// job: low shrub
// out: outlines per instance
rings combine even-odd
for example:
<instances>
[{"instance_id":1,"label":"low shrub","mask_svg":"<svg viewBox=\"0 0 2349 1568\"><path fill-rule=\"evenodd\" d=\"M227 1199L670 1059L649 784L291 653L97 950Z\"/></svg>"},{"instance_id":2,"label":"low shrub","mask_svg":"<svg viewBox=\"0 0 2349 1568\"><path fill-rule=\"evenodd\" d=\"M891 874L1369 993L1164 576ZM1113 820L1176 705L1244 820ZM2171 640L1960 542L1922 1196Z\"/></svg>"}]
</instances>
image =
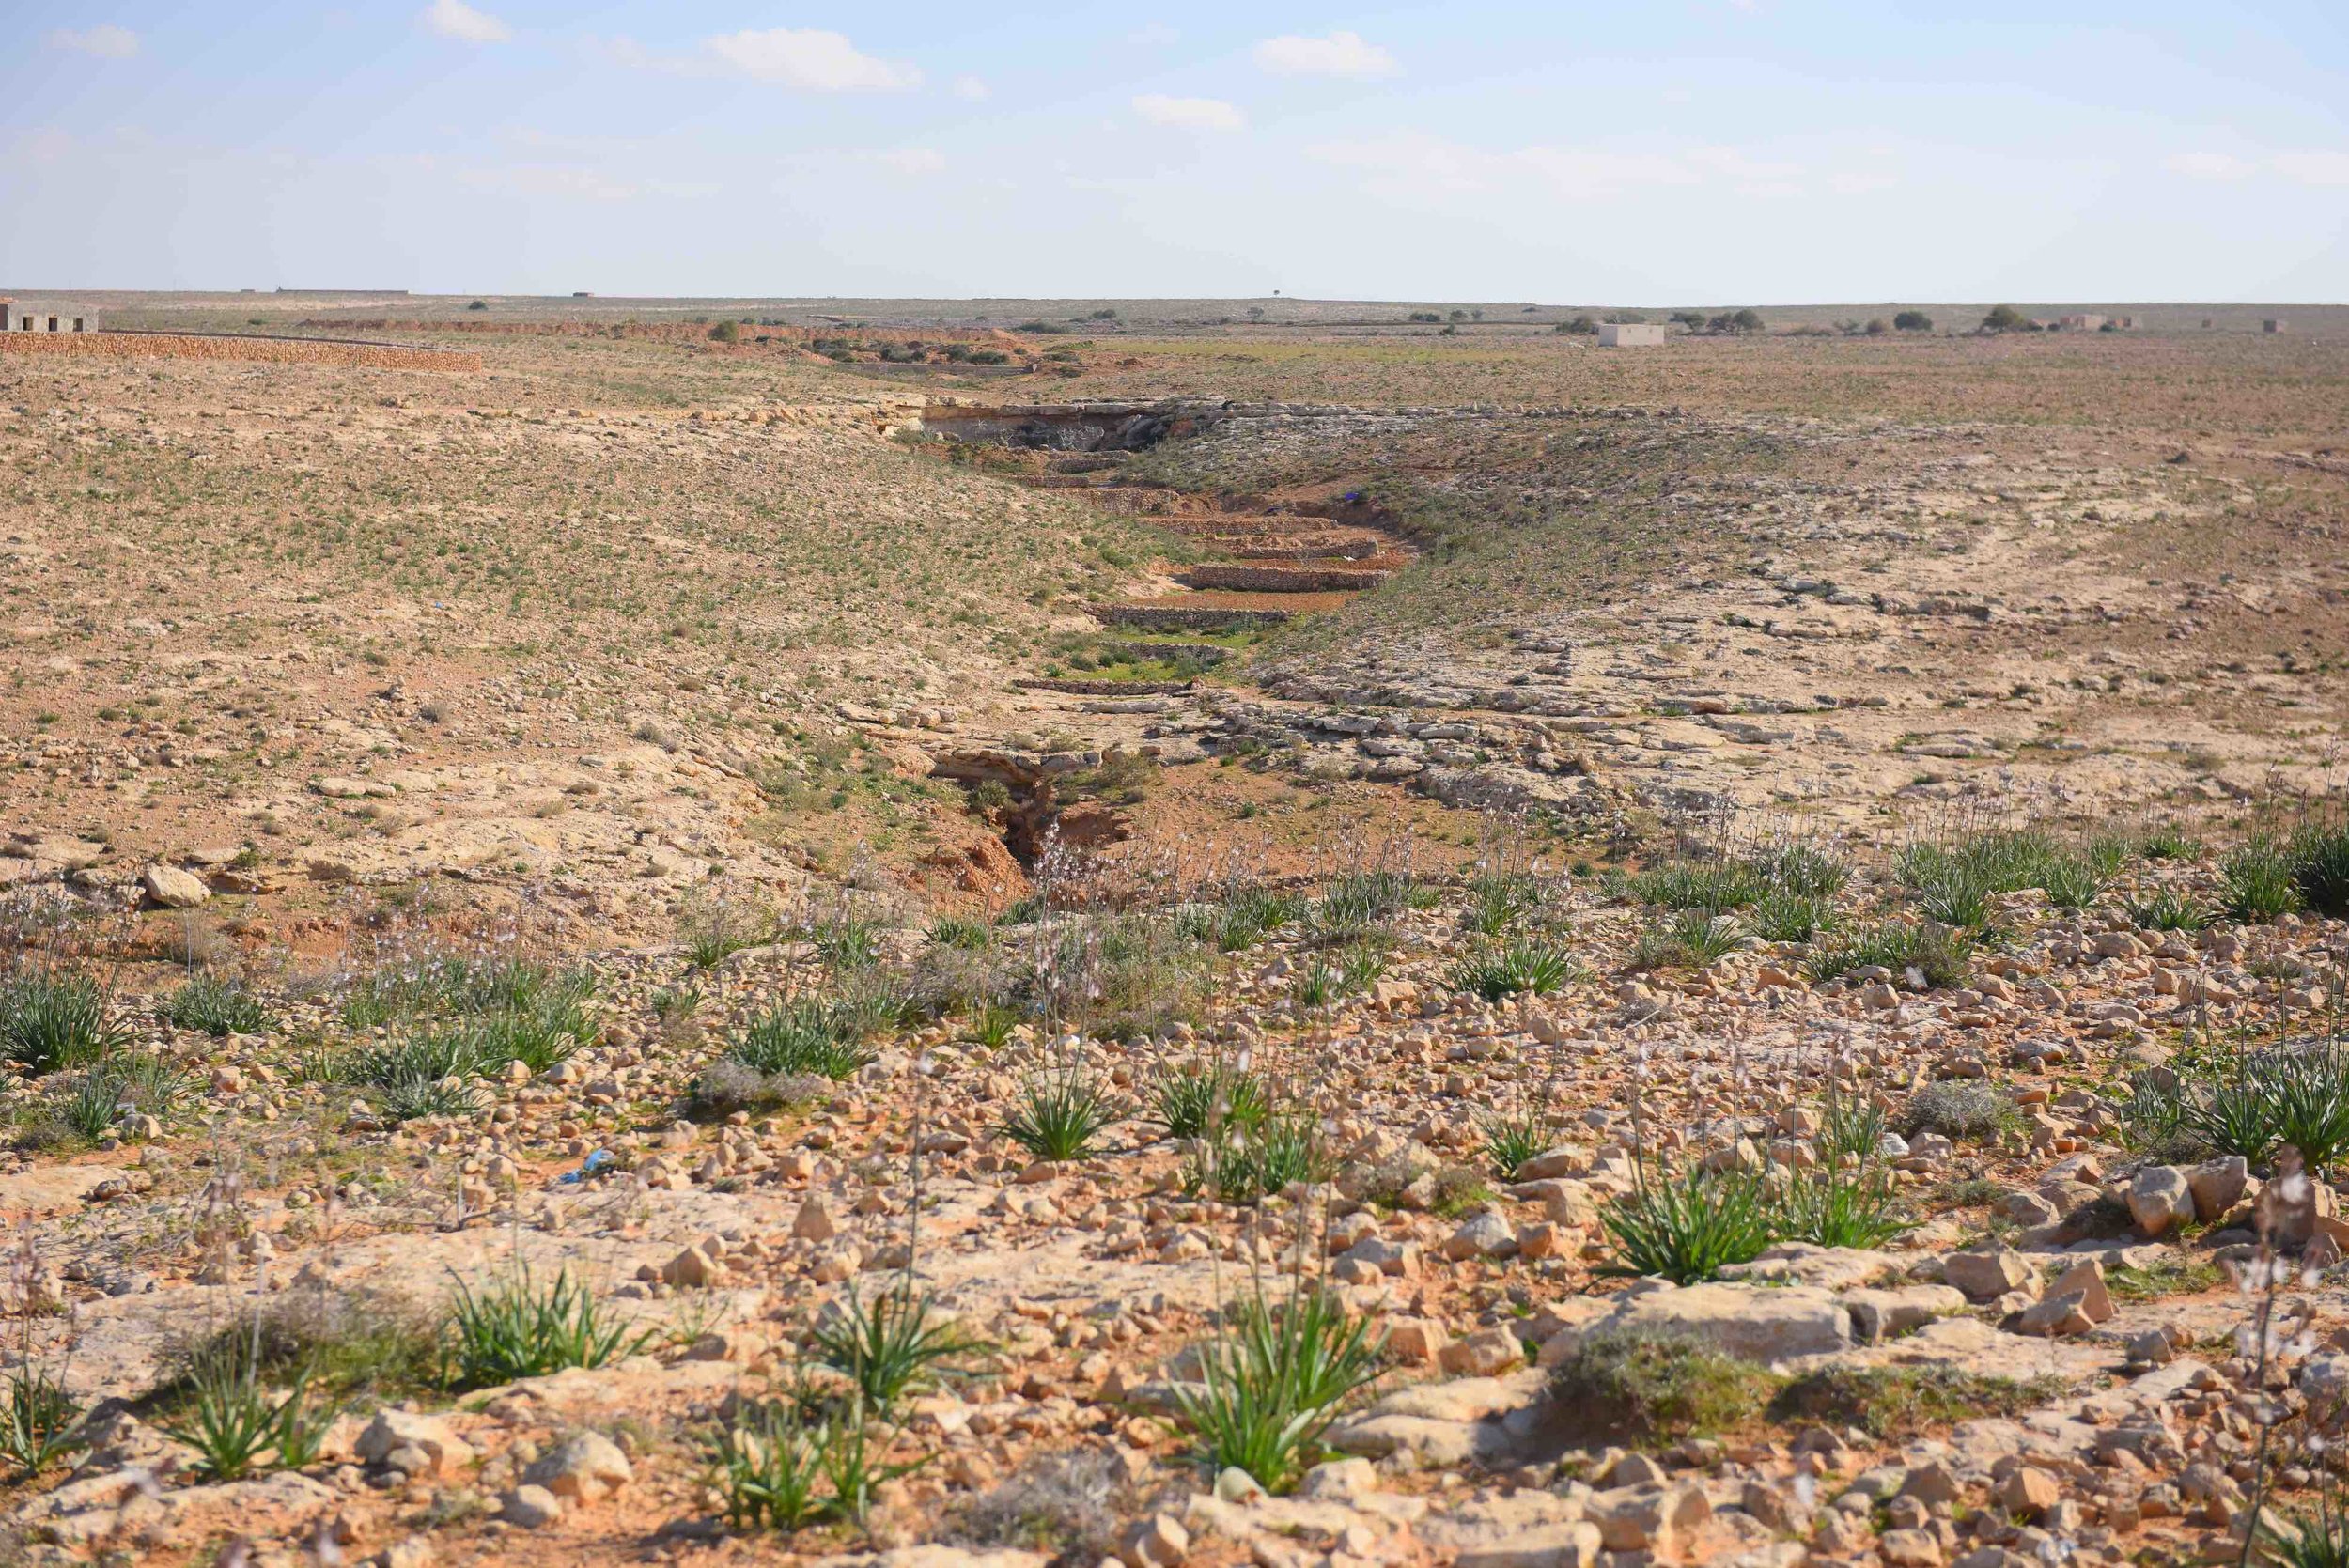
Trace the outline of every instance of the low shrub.
<instances>
[{"instance_id":1,"label":"low shrub","mask_svg":"<svg viewBox=\"0 0 2349 1568\"><path fill-rule=\"evenodd\" d=\"M1261 1122L1270 1111L1270 1094L1261 1078L1221 1060L1210 1063L1187 1063L1160 1070L1152 1079L1150 1114L1171 1139L1196 1139L1208 1136L1212 1129L1248 1126Z\"/></svg>"},{"instance_id":2,"label":"low shrub","mask_svg":"<svg viewBox=\"0 0 2349 1568\"><path fill-rule=\"evenodd\" d=\"M1495 1002L1516 994L1547 995L1586 977L1588 972L1579 960L1560 946L1537 940L1519 940L1470 953L1455 966L1448 979L1454 987Z\"/></svg>"},{"instance_id":3,"label":"low shrub","mask_svg":"<svg viewBox=\"0 0 2349 1568\"><path fill-rule=\"evenodd\" d=\"M2255 834L2226 856L2221 864L2221 906L2230 918L2245 923L2264 924L2300 908L2301 897L2293 859L2282 843L2268 834Z\"/></svg>"},{"instance_id":4,"label":"low shrub","mask_svg":"<svg viewBox=\"0 0 2349 1568\"><path fill-rule=\"evenodd\" d=\"M903 1275L868 1302L853 1284L830 1316L817 1320L810 1338L821 1359L850 1381L864 1407L885 1417L906 1394L930 1387L941 1379L965 1375L969 1359L986 1348L983 1343L968 1335L951 1316L939 1311L928 1292L916 1293L910 1276Z\"/></svg>"},{"instance_id":5,"label":"low shrub","mask_svg":"<svg viewBox=\"0 0 2349 1568\"><path fill-rule=\"evenodd\" d=\"M1989 1142L1999 1139L2019 1126L2020 1116L2013 1102L1994 1085L1982 1079L1950 1079L1928 1084L1913 1094L1900 1118L1900 1130L1906 1138L1932 1132L1955 1141Z\"/></svg>"},{"instance_id":6,"label":"low shrub","mask_svg":"<svg viewBox=\"0 0 2349 1568\"><path fill-rule=\"evenodd\" d=\"M1967 1372L1943 1363L1891 1367L1831 1367L1800 1375L1786 1383L1770 1400L1766 1411L1772 1420L1790 1424L1857 1428L1882 1441L1898 1441L1969 1420L2017 1417L2061 1395L2063 1380L2050 1376L2021 1380Z\"/></svg>"},{"instance_id":7,"label":"low shrub","mask_svg":"<svg viewBox=\"0 0 2349 1568\"><path fill-rule=\"evenodd\" d=\"M817 1075L835 1081L848 1079L877 1058L863 1042L873 1024L867 1011L845 1001L800 999L783 1002L758 1017L741 1031L727 1052L735 1060L764 1074Z\"/></svg>"},{"instance_id":8,"label":"low shrub","mask_svg":"<svg viewBox=\"0 0 2349 1568\"><path fill-rule=\"evenodd\" d=\"M1780 1381L1759 1365L1728 1355L1693 1338L1651 1332L1613 1330L1591 1334L1553 1371L1548 1387L1550 1407L1564 1424L1580 1432L1639 1440L1668 1441L1734 1430L1753 1421L1778 1388Z\"/></svg>"}]
</instances>

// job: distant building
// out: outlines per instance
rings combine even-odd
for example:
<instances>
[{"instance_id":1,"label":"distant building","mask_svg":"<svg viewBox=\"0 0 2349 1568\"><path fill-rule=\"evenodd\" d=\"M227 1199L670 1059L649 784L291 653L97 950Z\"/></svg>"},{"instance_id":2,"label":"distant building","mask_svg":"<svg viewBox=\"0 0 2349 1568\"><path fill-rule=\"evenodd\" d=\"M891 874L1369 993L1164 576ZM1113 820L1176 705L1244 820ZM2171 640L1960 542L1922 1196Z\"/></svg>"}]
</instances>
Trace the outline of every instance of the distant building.
<instances>
[{"instance_id":1,"label":"distant building","mask_svg":"<svg viewBox=\"0 0 2349 1568\"><path fill-rule=\"evenodd\" d=\"M2262 329L2264 334L2275 334L2287 332L2287 322L2281 318L2264 318L2262 324Z\"/></svg>"},{"instance_id":2,"label":"distant building","mask_svg":"<svg viewBox=\"0 0 2349 1568\"><path fill-rule=\"evenodd\" d=\"M594 298L593 291L580 290L573 292L571 297L578 299Z\"/></svg>"},{"instance_id":3,"label":"distant building","mask_svg":"<svg viewBox=\"0 0 2349 1568\"><path fill-rule=\"evenodd\" d=\"M2108 318L2097 314L2077 313L2060 317L2059 325L2064 329L2076 331L2096 331L2104 327Z\"/></svg>"},{"instance_id":4,"label":"distant building","mask_svg":"<svg viewBox=\"0 0 2349 1568\"><path fill-rule=\"evenodd\" d=\"M1666 329L1662 324L1643 323L1603 323L1598 328L1599 345L1608 347L1662 346L1666 339Z\"/></svg>"},{"instance_id":5,"label":"distant building","mask_svg":"<svg viewBox=\"0 0 2349 1568\"><path fill-rule=\"evenodd\" d=\"M0 300L0 329L8 332L92 334L100 329L96 313L82 307L24 305L11 300Z\"/></svg>"}]
</instances>

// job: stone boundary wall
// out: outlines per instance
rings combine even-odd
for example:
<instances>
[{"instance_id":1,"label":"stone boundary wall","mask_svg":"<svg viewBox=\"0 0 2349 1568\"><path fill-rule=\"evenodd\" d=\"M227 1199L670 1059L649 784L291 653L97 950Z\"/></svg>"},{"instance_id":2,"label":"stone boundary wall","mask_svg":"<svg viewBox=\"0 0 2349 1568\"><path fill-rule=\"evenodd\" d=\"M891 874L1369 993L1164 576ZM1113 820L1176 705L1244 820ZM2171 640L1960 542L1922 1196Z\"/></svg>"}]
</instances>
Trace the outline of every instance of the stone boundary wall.
<instances>
[{"instance_id":1,"label":"stone boundary wall","mask_svg":"<svg viewBox=\"0 0 2349 1568\"><path fill-rule=\"evenodd\" d=\"M1165 631L1175 630L1213 631L1280 625L1292 618L1292 611L1129 605L1090 606L1089 613L1103 625Z\"/></svg>"},{"instance_id":2,"label":"stone boundary wall","mask_svg":"<svg viewBox=\"0 0 2349 1568\"><path fill-rule=\"evenodd\" d=\"M1022 342L1016 334L996 328L882 328L752 324L715 315L707 322L604 320L561 318L533 320L399 318L390 317L338 319L308 317L301 325L348 330L461 334L476 335L583 337L684 343L728 348L709 338L709 331L721 320L736 320L739 337L731 347L749 347L754 337L764 337L775 344L805 346L818 340L848 340L871 344L964 343L984 347L1019 348Z\"/></svg>"},{"instance_id":3,"label":"stone boundary wall","mask_svg":"<svg viewBox=\"0 0 2349 1568\"><path fill-rule=\"evenodd\" d=\"M480 373L484 367L479 353L341 340L104 331L94 334L0 334L0 352L125 358L159 357L340 365L367 368Z\"/></svg>"},{"instance_id":4,"label":"stone boundary wall","mask_svg":"<svg viewBox=\"0 0 2349 1568\"><path fill-rule=\"evenodd\" d=\"M1015 690L1104 697L1128 696L1141 697L1179 694L1193 691L1197 683L1187 680L1154 682L1050 677L1015 679L1011 684Z\"/></svg>"},{"instance_id":5,"label":"stone boundary wall","mask_svg":"<svg viewBox=\"0 0 2349 1568\"><path fill-rule=\"evenodd\" d=\"M1194 589L1261 592L1315 592L1375 589L1387 579L1388 572L1377 570L1202 565L1174 573L1175 581Z\"/></svg>"}]
</instances>

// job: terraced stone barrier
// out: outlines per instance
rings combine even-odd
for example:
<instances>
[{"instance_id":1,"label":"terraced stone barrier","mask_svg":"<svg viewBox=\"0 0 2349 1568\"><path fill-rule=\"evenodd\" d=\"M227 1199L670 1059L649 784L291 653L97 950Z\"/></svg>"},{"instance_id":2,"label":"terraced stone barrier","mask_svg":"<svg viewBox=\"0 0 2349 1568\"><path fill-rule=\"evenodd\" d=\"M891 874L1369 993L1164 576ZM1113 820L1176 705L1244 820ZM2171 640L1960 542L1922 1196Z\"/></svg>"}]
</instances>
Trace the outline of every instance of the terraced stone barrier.
<instances>
[{"instance_id":1,"label":"terraced stone barrier","mask_svg":"<svg viewBox=\"0 0 2349 1568\"><path fill-rule=\"evenodd\" d=\"M0 351L34 355L130 358L180 358L341 365L350 367L479 373L484 367L479 353L360 341L275 337L240 334L191 334L125 331L105 331L92 334L0 334Z\"/></svg>"}]
</instances>

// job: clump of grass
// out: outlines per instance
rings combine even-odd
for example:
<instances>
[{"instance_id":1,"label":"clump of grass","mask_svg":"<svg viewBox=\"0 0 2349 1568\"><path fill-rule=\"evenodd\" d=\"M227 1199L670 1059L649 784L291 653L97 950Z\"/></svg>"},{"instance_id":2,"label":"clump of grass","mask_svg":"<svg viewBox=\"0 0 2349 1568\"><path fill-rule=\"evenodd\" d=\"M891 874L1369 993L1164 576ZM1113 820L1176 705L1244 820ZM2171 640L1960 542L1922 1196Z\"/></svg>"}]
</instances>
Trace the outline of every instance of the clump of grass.
<instances>
[{"instance_id":1,"label":"clump of grass","mask_svg":"<svg viewBox=\"0 0 2349 1568\"><path fill-rule=\"evenodd\" d=\"M2217 1265L2205 1259L2171 1256L2142 1265L2125 1265L2112 1269L2107 1276L2107 1287L2115 1300L2130 1302L2149 1301L2173 1295L2199 1294L2218 1284L2226 1277Z\"/></svg>"},{"instance_id":2,"label":"clump of grass","mask_svg":"<svg viewBox=\"0 0 2349 1568\"><path fill-rule=\"evenodd\" d=\"M1804 840L1795 840L1768 847L1749 858L1749 865L1759 881L1769 891L1809 900L1828 900L1847 884L1850 875L1850 864L1827 846Z\"/></svg>"},{"instance_id":3,"label":"clump of grass","mask_svg":"<svg viewBox=\"0 0 2349 1568\"><path fill-rule=\"evenodd\" d=\"M1828 1248L1876 1249L1915 1228L1904 1216L1890 1175L1879 1170L1848 1171L1831 1166L1784 1182L1777 1196L1770 1220L1774 1239L1804 1242Z\"/></svg>"},{"instance_id":4,"label":"clump of grass","mask_svg":"<svg viewBox=\"0 0 2349 1568\"><path fill-rule=\"evenodd\" d=\"M1573 1428L1648 1441L1668 1441L1735 1429L1753 1420L1780 1385L1762 1366L1724 1353L1692 1338L1649 1331L1617 1330L1591 1334L1553 1372L1549 1385L1550 1406Z\"/></svg>"},{"instance_id":5,"label":"clump of grass","mask_svg":"<svg viewBox=\"0 0 2349 1568\"><path fill-rule=\"evenodd\" d=\"M1473 951L1456 963L1448 978L1453 987L1496 1002L1516 994L1547 995L1586 977L1588 971L1580 962L1560 945L1536 939L1523 939Z\"/></svg>"},{"instance_id":6,"label":"clump of grass","mask_svg":"<svg viewBox=\"0 0 2349 1568\"><path fill-rule=\"evenodd\" d=\"M2063 1380L2050 1376L2021 1380L1967 1372L1946 1364L1891 1367L1831 1367L1803 1374L1785 1384L1769 1401L1766 1412L1773 1421L1800 1425L1823 1424L1837 1429L1856 1427L1881 1441L1897 1441L1969 1420L2016 1417L2061 1395Z\"/></svg>"},{"instance_id":7,"label":"clump of grass","mask_svg":"<svg viewBox=\"0 0 2349 1568\"><path fill-rule=\"evenodd\" d=\"M203 973L190 979L164 1002L161 1013L173 1027L203 1032L217 1038L235 1033L257 1033L266 1027L267 1014L260 1001L241 986Z\"/></svg>"},{"instance_id":8,"label":"clump of grass","mask_svg":"<svg viewBox=\"0 0 2349 1568\"><path fill-rule=\"evenodd\" d=\"M1805 965L1805 973L1815 983L1824 983L1870 967L1885 969L1897 978L1915 968L1930 987L1950 987L1963 985L1969 976L1970 942L1944 928L1892 921L1864 928L1814 949Z\"/></svg>"},{"instance_id":9,"label":"clump of grass","mask_svg":"<svg viewBox=\"0 0 2349 1568\"><path fill-rule=\"evenodd\" d=\"M1548 912L1553 902L1550 887L1540 877L1529 872L1485 873L1470 878L1468 887L1470 898L1465 917L1469 929L1486 937L1500 937Z\"/></svg>"},{"instance_id":10,"label":"clump of grass","mask_svg":"<svg viewBox=\"0 0 2349 1568\"><path fill-rule=\"evenodd\" d=\"M1208 1474L1237 1467L1270 1492L1286 1492L1318 1456L1321 1437L1348 1403L1379 1377L1383 1340L1373 1338L1366 1319L1349 1318L1332 1295L1299 1283L1278 1306L1257 1295L1226 1311L1222 1330L1199 1346L1199 1381L1174 1384L1176 1402L1197 1454Z\"/></svg>"},{"instance_id":11,"label":"clump of grass","mask_svg":"<svg viewBox=\"0 0 2349 1568\"><path fill-rule=\"evenodd\" d=\"M51 1097L52 1111L63 1130L84 1141L99 1141L132 1117L148 1116L165 1122L181 1110L194 1090L186 1071L150 1052L125 1052L98 1061L65 1078L64 1091Z\"/></svg>"},{"instance_id":12,"label":"clump of grass","mask_svg":"<svg viewBox=\"0 0 2349 1568\"><path fill-rule=\"evenodd\" d=\"M165 1432L196 1451L202 1474L213 1481L235 1481L271 1465L294 1467L316 1460L333 1413L312 1407L310 1368L299 1370L289 1389L277 1399L264 1383L258 1344L241 1336L231 1343L215 1342L191 1364L184 1378L188 1403L176 1419L163 1422Z\"/></svg>"},{"instance_id":13,"label":"clump of grass","mask_svg":"<svg viewBox=\"0 0 2349 1568\"><path fill-rule=\"evenodd\" d=\"M927 932L928 939L936 945L957 951L976 953L990 950L994 940L994 929L984 920L961 917L942 916L932 921Z\"/></svg>"},{"instance_id":14,"label":"clump of grass","mask_svg":"<svg viewBox=\"0 0 2349 1568\"><path fill-rule=\"evenodd\" d=\"M2164 887L2145 899L2126 901L2124 908L2132 924L2141 929L2192 933L2203 930L2209 924L2209 912L2197 899L2175 889Z\"/></svg>"},{"instance_id":15,"label":"clump of grass","mask_svg":"<svg viewBox=\"0 0 2349 1568\"><path fill-rule=\"evenodd\" d=\"M1687 909L1665 926L1644 931L1633 950L1632 968L1642 970L1672 969L1702 970L1736 949L1744 935L1735 917Z\"/></svg>"},{"instance_id":16,"label":"clump of grass","mask_svg":"<svg viewBox=\"0 0 2349 1568\"><path fill-rule=\"evenodd\" d=\"M1437 897L1436 890L1399 871L1367 871L1344 874L1325 884L1308 917L1316 939L1329 944L1352 940L1409 910L1426 908Z\"/></svg>"},{"instance_id":17,"label":"clump of grass","mask_svg":"<svg viewBox=\"0 0 2349 1568\"><path fill-rule=\"evenodd\" d=\"M2337 1481L2328 1480L2310 1505L2278 1520L2263 1510L2256 1534L2262 1559L2284 1568L2349 1568L2349 1508L2343 1505Z\"/></svg>"},{"instance_id":18,"label":"clump of grass","mask_svg":"<svg viewBox=\"0 0 2349 1568\"><path fill-rule=\"evenodd\" d=\"M2255 834L2226 856L2221 864L2221 906L2230 918L2245 923L2264 924L2298 909L2302 903L2293 858L2279 840L2264 833Z\"/></svg>"},{"instance_id":19,"label":"clump of grass","mask_svg":"<svg viewBox=\"0 0 2349 1568\"><path fill-rule=\"evenodd\" d=\"M1766 1182L1744 1174L1709 1172L1694 1167L1679 1174L1642 1172L1631 1193L1609 1205L1600 1218L1611 1242L1611 1257L1600 1271L1607 1274L1662 1277L1683 1286L1712 1280L1727 1265L1752 1261L1775 1240L1773 1195Z\"/></svg>"},{"instance_id":20,"label":"clump of grass","mask_svg":"<svg viewBox=\"0 0 2349 1568\"><path fill-rule=\"evenodd\" d=\"M654 1341L650 1330L637 1331L605 1314L586 1282L563 1267L550 1280L539 1279L523 1264L477 1290L460 1278L450 1304L453 1374L460 1388L490 1387L572 1368L595 1369L641 1351Z\"/></svg>"},{"instance_id":21,"label":"clump of grass","mask_svg":"<svg viewBox=\"0 0 2349 1568\"><path fill-rule=\"evenodd\" d=\"M712 970L733 955L773 941L777 929L773 915L722 898L696 898L691 901L678 919L678 938L688 962L694 970Z\"/></svg>"},{"instance_id":22,"label":"clump of grass","mask_svg":"<svg viewBox=\"0 0 2349 1568\"><path fill-rule=\"evenodd\" d=\"M74 1436L83 1408L68 1392L62 1380L45 1368L21 1365L6 1371L4 1387L0 1387L0 1459L5 1459L24 1478L30 1478L85 1446Z\"/></svg>"},{"instance_id":23,"label":"clump of grass","mask_svg":"<svg viewBox=\"0 0 2349 1568\"><path fill-rule=\"evenodd\" d=\"M1221 1060L1210 1063L1191 1062L1162 1069L1152 1079L1150 1114L1170 1138L1190 1140L1207 1137L1211 1128L1240 1128L1261 1123L1271 1110L1270 1094L1261 1078Z\"/></svg>"},{"instance_id":24,"label":"clump of grass","mask_svg":"<svg viewBox=\"0 0 2349 1568\"><path fill-rule=\"evenodd\" d=\"M1306 1112L1292 1110L1268 1115L1252 1125L1235 1126L1192 1157L1185 1171L1186 1184L1191 1190L1209 1189L1223 1203L1252 1204L1282 1192L1293 1185L1315 1182L1327 1175L1328 1160L1315 1120Z\"/></svg>"},{"instance_id":25,"label":"clump of grass","mask_svg":"<svg viewBox=\"0 0 2349 1568\"><path fill-rule=\"evenodd\" d=\"M1874 1102L1841 1094L1830 1094L1814 1144L1822 1161L1832 1168L1843 1163L1846 1157L1863 1163L1875 1157L1890 1129L1886 1111Z\"/></svg>"},{"instance_id":26,"label":"clump of grass","mask_svg":"<svg viewBox=\"0 0 2349 1568\"><path fill-rule=\"evenodd\" d=\"M2139 843L2138 849L2146 859L2156 862L2191 862L2201 859L2204 851L2203 842L2186 828L2174 822L2161 825L2145 833Z\"/></svg>"},{"instance_id":27,"label":"clump of grass","mask_svg":"<svg viewBox=\"0 0 2349 1568\"><path fill-rule=\"evenodd\" d=\"M2304 907L2319 914L2335 918L2349 916L2349 818L2338 817L2310 824L2295 834L2290 847L2294 884Z\"/></svg>"},{"instance_id":28,"label":"clump of grass","mask_svg":"<svg viewBox=\"0 0 2349 1568\"><path fill-rule=\"evenodd\" d=\"M1633 874L1625 884L1629 895L1639 902L1674 910L1696 911L1712 916L1745 908L1755 902L1765 891L1764 879L1748 863L1728 860L1694 861L1673 861Z\"/></svg>"},{"instance_id":29,"label":"clump of grass","mask_svg":"<svg viewBox=\"0 0 2349 1568\"><path fill-rule=\"evenodd\" d=\"M872 1022L864 1010L840 1000L798 1000L783 1002L754 1019L739 1035L727 1053L736 1061L765 1074L817 1075L837 1081L850 1078L877 1058L864 1043Z\"/></svg>"},{"instance_id":30,"label":"clump of grass","mask_svg":"<svg viewBox=\"0 0 2349 1568\"><path fill-rule=\"evenodd\" d=\"M928 1292L915 1292L910 1276L902 1276L867 1303L852 1283L842 1305L827 1319L819 1320L811 1332L813 1345L824 1362L850 1380L864 1406L885 1417L903 1396L930 1386L941 1378L964 1375L968 1360L986 1347L937 1309Z\"/></svg>"},{"instance_id":31,"label":"clump of grass","mask_svg":"<svg viewBox=\"0 0 2349 1568\"><path fill-rule=\"evenodd\" d=\"M1978 1079L1949 1079L1926 1085L1912 1095L1901 1117L1901 1131L1906 1138L1932 1132L1955 1141L1991 1142L2006 1135L2020 1125L2020 1116L2014 1104L1991 1083Z\"/></svg>"},{"instance_id":32,"label":"clump of grass","mask_svg":"<svg viewBox=\"0 0 2349 1568\"><path fill-rule=\"evenodd\" d=\"M1488 1114L1480 1121L1486 1163L1494 1175L1502 1180L1514 1180L1518 1168L1548 1151L1551 1145L1551 1135L1547 1117L1537 1109L1528 1108L1514 1113Z\"/></svg>"},{"instance_id":33,"label":"clump of grass","mask_svg":"<svg viewBox=\"0 0 2349 1568\"><path fill-rule=\"evenodd\" d=\"M0 983L0 1056L33 1076L101 1061L129 1047L130 1030L109 1017L108 996L88 977L43 970L27 970Z\"/></svg>"},{"instance_id":34,"label":"clump of grass","mask_svg":"<svg viewBox=\"0 0 2349 1568\"><path fill-rule=\"evenodd\" d=\"M1056 1162L1076 1161L1089 1157L1101 1131L1118 1118L1119 1110L1096 1079L1080 1065L1030 1076L1020 1086L1013 1108L999 1129L1036 1159Z\"/></svg>"},{"instance_id":35,"label":"clump of grass","mask_svg":"<svg viewBox=\"0 0 2349 1568\"><path fill-rule=\"evenodd\" d=\"M864 1409L860 1402L810 1413L811 1399L793 1392L774 1401L743 1404L730 1422L719 1426L709 1437L713 1484L723 1498L723 1513L735 1529L794 1531L818 1522L863 1520L879 1485L919 1467L917 1464L881 1465L872 1452Z\"/></svg>"},{"instance_id":36,"label":"clump of grass","mask_svg":"<svg viewBox=\"0 0 2349 1568\"><path fill-rule=\"evenodd\" d=\"M1826 894L1802 893L1775 888L1757 901L1749 916L1753 933L1769 942L1806 943L1836 923L1831 899Z\"/></svg>"},{"instance_id":37,"label":"clump of grass","mask_svg":"<svg viewBox=\"0 0 2349 1568\"><path fill-rule=\"evenodd\" d=\"M1198 935L1224 953L1242 952L1299 920L1306 912L1306 902L1300 894L1251 884L1227 891L1218 903L1208 908L1197 927Z\"/></svg>"}]
</instances>

